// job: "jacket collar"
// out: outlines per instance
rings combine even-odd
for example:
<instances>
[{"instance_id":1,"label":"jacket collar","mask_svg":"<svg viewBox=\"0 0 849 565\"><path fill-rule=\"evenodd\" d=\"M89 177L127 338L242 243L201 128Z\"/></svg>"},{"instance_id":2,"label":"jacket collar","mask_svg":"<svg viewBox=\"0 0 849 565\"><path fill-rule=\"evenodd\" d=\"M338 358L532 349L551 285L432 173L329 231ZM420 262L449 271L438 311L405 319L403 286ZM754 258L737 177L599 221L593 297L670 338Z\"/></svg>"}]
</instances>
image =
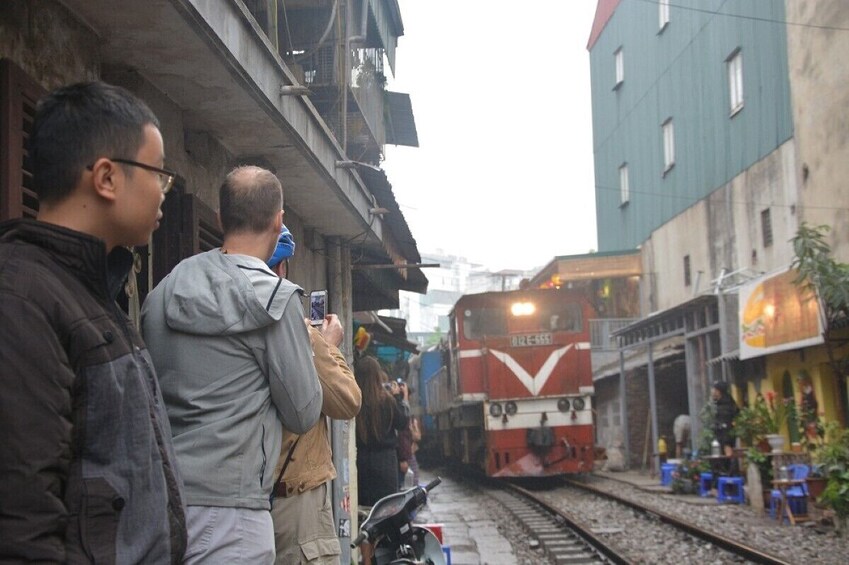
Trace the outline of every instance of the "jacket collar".
<instances>
[{"instance_id":1,"label":"jacket collar","mask_svg":"<svg viewBox=\"0 0 849 565\"><path fill-rule=\"evenodd\" d=\"M107 255L104 241L91 235L79 232L55 225L30 219L15 219L0 223L0 242L22 241L40 247L51 253L55 262L76 275L94 292L110 300L115 300L125 281L133 261L132 253L124 247L117 247Z\"/></svg>"}]
</instances>

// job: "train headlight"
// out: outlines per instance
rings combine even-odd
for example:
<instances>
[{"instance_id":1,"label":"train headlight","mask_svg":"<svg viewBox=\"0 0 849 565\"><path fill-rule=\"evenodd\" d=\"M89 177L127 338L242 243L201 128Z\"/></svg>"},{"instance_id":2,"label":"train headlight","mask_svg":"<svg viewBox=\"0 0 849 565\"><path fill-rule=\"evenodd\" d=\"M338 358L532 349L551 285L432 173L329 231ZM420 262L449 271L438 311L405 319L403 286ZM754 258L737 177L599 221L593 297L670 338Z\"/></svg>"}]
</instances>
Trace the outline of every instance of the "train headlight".
<instances>
[{"instance_id":1,"label":"train headlight","mask_svg":"<svg viewBox=\"0 0 849 565\"><path fill-rule=\"evenodd\" d=\"M508 401L505 405L505 410L506 414L511 416L516 414L517 412L517 406L515 402L513 401Z\"/></svg>"},{"instance_id":2,"label":"train headlight","mask_svg":"<svg viewBox=\"0 0 849 565\"><path fill-rule=\"evenodd\" d=\"M558 410L565 413L566 412L570 409L570 403L568 399L566 398L562 398L557 401L557 404Z\"/></svg>"},{"instance_id":3,"label":"train headlight","mask_svg":"<svg viewBox=\"0 0 849 565\"><path fill-rule=\"evenodd\" d=\"M489 412L492 417L498 417L502 415L502 407L500 403L492 403L489 407Z\"/></svg>"},{"instance_id":4,"label":"train headlight","mask_svg":"<svg viewBox=\"0 0 849 565\"><path fill-rule=\"evenodd\" d=\"M523 316L528 316L534 314L535 310L536 310L535 305L531 302L516 302L511 305L511 314L516 317Z\"/></svg>"},{"instance_id":5,"label":"train headlight","mask_svg":"<svg viewBox=\"0 0 849 565\"><path fill-rule=\"evenodd\" d=\"M572 404L575 410L583 410L585 406L585 402L584 399L579 397L580 398L575 398L572 402Z\"/></svg>"}]
</instances>

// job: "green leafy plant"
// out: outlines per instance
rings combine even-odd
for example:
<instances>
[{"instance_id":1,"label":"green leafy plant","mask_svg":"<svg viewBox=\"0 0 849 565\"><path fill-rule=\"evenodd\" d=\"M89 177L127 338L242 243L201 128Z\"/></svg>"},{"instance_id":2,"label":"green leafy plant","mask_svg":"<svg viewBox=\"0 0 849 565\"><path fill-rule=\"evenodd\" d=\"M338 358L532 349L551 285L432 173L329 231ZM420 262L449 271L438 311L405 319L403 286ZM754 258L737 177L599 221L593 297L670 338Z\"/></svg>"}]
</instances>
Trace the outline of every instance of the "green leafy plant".
<instances>
[{"instance_id":1,"label":"green leafy plant","mask_svg":"<svg viewBox=\"0 0 849 565\"><path fill-rule=\"evenodd\" d=\"M796 421L795 414L795 402L792 398L777 399L774 391L768 391L765 398L759 395L753 404L740 410L734 420L734 434L748 445L754 446L767 435L780 433L783 426L790 421Z\"/></svg>"},{"instance_id":2,"label":"green leafy plant","mask_svg":"<svg viewBox=\"0 0 849 565\"><path fill-rule=\"evenodd\" d=\"M842 521L849 519L849 429L844 428L835 422L829 422L826 426L825 443L817 448L813 455L814 461L821 470L822 475L827 478L827 484L819 500L833 509L838 518Z\"/></svg>"},{"instance_id":3,"label":"green leafy plant","mask_svg":"<svg viewBox=\"0 0 849 565\"><path fill-rule=\"evenodd\" d=\"M711 443L715 437L713 430L715 418L715 406L713 402L707 402L702 408L699 415L699 419L701 423L701 430L698 440L698 453L709 454L711 451Z\"/></svg>"},{"instance_id":4,"label":"green leafy plant","mask_svg":"<svg viewBox=\"0 0 849 565\"><path fill-rule=\"evenodd\" d=\"M847 414L847 374L849 374L849 349L843 347L844 341L838 333L843 324L849 317L849 264L838 262L831 255L831 247L825 239L830 227L825 225L811 226L804 222L799 227L792 241L795 256L790 266L798 271L798 277L794 280L794 284L809 291L812 298L820 298L820 319L823 329L822 333L829 363L838 380L839 390L838 398L840 411L845 422Z\"/></svg>"},{"instance_id":5,"label":"green leafy plant","mask_svg":"<svg viewBox=\"0 0 849 565\"><path fill-rule=\"evenodd\" d=\"M691 494L697 492L701 473L709 471L710 467L706 462L695 459L693 460L685 460L677 466L677 467L672 473L672 477L671 488L673 493L682 494Z\"/></svg>"},{"instance_id":6,"label":"green leafy plant","mask_svg":"<svg viewBox=\"0 0 849 565\"><path fill-rule=\"evenodd\" d=\"M736 437L740 438L747 446L756 446L764 437L768 432L767 427L762 412L757 405L742 407L735 418L733 431Z\"/></svg>"}]
</instances>

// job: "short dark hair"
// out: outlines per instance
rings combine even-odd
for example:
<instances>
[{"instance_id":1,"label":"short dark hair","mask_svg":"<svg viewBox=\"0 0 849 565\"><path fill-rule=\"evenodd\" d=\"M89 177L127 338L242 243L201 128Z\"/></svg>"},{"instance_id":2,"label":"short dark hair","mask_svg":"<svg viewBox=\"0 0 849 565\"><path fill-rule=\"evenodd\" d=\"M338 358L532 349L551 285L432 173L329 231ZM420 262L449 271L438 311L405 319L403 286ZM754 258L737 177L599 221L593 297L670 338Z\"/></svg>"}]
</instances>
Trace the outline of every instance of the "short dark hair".
<instances>
[{"instance_id":1,"label":"short dark hair","mask_svg":"<svg viewBox=\"0 0 849 565\"><path fill-rule=\"evenodd\" d=\"M102 157L121 157L133 160L144 141L144 125L160 126L157 118L145 103L124 88L100 82L76 83L59 88L50 93L38 103L28 147L30 163L33 173L34 188L40 200L57 202L68 196L76 186L84 169Z\"/></svg>"},{"instance_id":2,"label":"short dark hair","mask_svg":"<svg viewBox=\"0 0 849 565\"><path fill-rule=\"evenodd\" d=\"M226 234L236 232L246 232L259 233L267 229L270 224L283 207L283 194L281 182L271 171L255 166L241 166L234 169L227 175L219 191L219 210L223 232Z\"/></svg>"}]
</instances>

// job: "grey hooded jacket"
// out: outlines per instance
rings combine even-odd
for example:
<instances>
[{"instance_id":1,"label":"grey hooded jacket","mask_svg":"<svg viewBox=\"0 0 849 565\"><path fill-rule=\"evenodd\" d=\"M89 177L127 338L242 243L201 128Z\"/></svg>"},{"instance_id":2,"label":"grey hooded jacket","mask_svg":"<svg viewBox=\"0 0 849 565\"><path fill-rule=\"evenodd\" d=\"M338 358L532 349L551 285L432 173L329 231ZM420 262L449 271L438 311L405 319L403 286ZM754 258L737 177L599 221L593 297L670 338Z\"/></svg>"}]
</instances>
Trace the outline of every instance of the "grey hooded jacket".
<instances>
[{"instance_id":1,"label":"grey hooded jacket","mask_svg":"<svg viewBox=\"0 0 849 565\"><path fill-rule=\"evenodd\" d=\"M191 505L268 509L275 463L281 448L282 425L296 433L304 433L318 421L322 404L322 394L312 357L312 352L300 299L303 290L286 280L278 278L260 259L251 256L226 254L217 249L183 260L147 297L142 312L143 333L154 361L172 429L174 447L185 484L185 502Z\"/></svg>"}]
</instances>

